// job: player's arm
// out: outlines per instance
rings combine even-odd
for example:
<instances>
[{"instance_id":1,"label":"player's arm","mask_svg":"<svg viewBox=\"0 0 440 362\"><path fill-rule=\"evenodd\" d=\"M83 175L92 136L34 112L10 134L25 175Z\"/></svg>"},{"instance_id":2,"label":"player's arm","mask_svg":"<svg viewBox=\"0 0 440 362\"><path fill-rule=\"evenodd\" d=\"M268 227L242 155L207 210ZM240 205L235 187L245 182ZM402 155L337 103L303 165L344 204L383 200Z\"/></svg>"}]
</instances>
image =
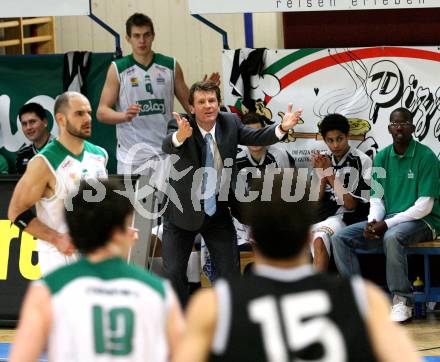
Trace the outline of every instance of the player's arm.
<instances>
[{"instance_id":1,"label":"player's arm","mask_svg":"<svg viewBox=\"0 0 440 362\"><path fill-rule=\"evenodd\" d=\"M319 195L319 199L317 200L321 201L323 200L325 193L327 182L325 178L322 178L320 181Z\"/></svg>"},{"instance_id":2,"label":"player's arm","mask_svg":"<svg viewBox=\"0 0 440 362\"><path fill-rule=\"evenodd\" d=\"M327 173L322 169L323 165L323 163L322 159L327 156L320 154L318 150L313 150L310 157L311 166L315 171L316 175L319 179L319 196L318 200L320 201L324 198L326 186L328 182L326 177L325 176Z\"/></svg>"},{"instance_id":3,"label":"player's arm","mask_svg":"<svg viewBox=\"0 0 440 362\"><path fill-rule=\"evenodd\" d=\"M344 186L340 179L337 177L333 171L332 163L330 157L326 155L322 155L318 153L314 153L312 156L312 165L322 180L329 184L333 189L336 196L341 201L343 205L346 209L351 210L355 208L358 203L358 199L351 194L349 192Z\"/></svg>"},{"instance_id":4,"label":"player's arm","mask_svg":"<svg viewBox=\"0 0 440 362\"><path fill-rule=\"evenodd\" d=\"M130 104L128 108L125 112L119 112L114 110L113 107L118 101L120 86L116 68L112 63L108 70L105 83L102 91L97 113L97 119L103 123L112 124L117 124L131 121L134 117L138 115L140 108L138 104Z\"/></svg>"},{"instance_id":5,"label":"player's arm","mask_svg":"<svg viewBox=\"0 0 440 362\"><path fill-rule=\"evenodd\" d=\"M379 290L370 283L366 283L366 288L368 303L368 309L366 315L366 324L375 354L379 361L388 362L420 362L423 360L416 354L416 349L402 327L391 321L389 315L390 307L388 302Z\"/></svg>"},{"instance_id":6,"label":"player's arm","mask_svg":"<svg viewBox=\"0 0 440 362\"><path fill-rule=\"evenodd\" d=\"M20 318L12 349L9 358L9 362L34 362L38 361L39 357L47 343L51 324L51 303L49 290L44 284L34 284L29 287L24 300L20 314Z\"/></svg>"},{"instance_id":7,"label":"player's arm","mask_svg":"<svg viewBox=\"0 0 440 362\"><path fill-rule=\"evenodd\" d=\"M9 206L8 213L8 218L13 222L38 239L44 240L56 246L60 252L69 255L74 251L66 234L62 234L51 228L39 220L36 216L32 218L30 215L32 207L42 198L50 195L44 194L48 191L51 179L54 177L44 160L40 157L37 157L28 164L26 171L18 182L13 193Z\"/></svg>"},{"instance_id":8,"label":"player's arm","mask_svg":"<svg viewBox=\"0 0 440 362\"><path fill-rule=\"evenodd\" d=\"M181 308L179 303L173 291L171 295L170 307L167 322L167 335L168 343L170 350L170 357L175 356L178 346L182 339L183 334L185 329L185 322Z\"/></svg>"},{"instance_id":9,"label":"player's arm","mask_svg":"<svg viewBox=\"0 0 440 362\"><path fill-rule=\"evenodd\" d=\"M326 177L327 182L330 184L338 198L338 199L343 201L343 205L346 209L351 210L355 209L357 205L358 201L356 198L351 195L343 185L341 181L337 178L335 174Z\"/></svg>"},{"instance_id":10,"label":"player's arm","mask_svg":"<svg viewBox=\"0 0 440 362\"><path fill-rule=\"evenodd\" d=\"M186 113L190 113L189 102L189 89L185 82L183 72L181 67L179 63L177 61L176 63L175 84L174 91L175 95L186 112Z\"/></svg>"},{"instance_id":11,"label":"player's arm","mask_svg":"<svg viewBox=\"0 0 440 362\"><path fill-rule=\"evenodd\" d=\"M217 321L217 299L214 290L204 290L196 294L191 301L188 307L187 314L187 326L186 331L175 356L172 361L175 362L202 362L206 360L208 356L212 342Z\"/></svg>"}]
</instances>

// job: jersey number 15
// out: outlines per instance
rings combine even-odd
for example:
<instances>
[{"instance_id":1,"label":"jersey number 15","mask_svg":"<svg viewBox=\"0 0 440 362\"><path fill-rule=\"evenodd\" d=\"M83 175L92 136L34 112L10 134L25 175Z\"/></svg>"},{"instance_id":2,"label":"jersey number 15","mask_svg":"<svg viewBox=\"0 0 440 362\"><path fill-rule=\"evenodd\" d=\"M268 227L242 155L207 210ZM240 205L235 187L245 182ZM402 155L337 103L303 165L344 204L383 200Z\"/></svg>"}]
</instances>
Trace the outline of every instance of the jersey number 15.
<instances>
[{"instance_id":1,"label":"jersey number 15","mask_svg":"<svg viewBox=\"0 0 440 362\"><path fill-rule=\"evenodd\" d=\"M274 296L266 296L254 300L249 304L248 311L250 320L261 325L262 334L264 347L268 361L276 361L280 362L289 361L288 351L299 351L315 343L322 343L324 356L319 361L334 362L346 361L346 350L344 340L340 331L333 321L325 316L331 309L331 303L327 294L322 291L312 291L298 294L286 295L280 298L280 312L278 312L277 301ZM286 341L283 337L282 324L286 333Z\"/></svg>"}]
</instances>

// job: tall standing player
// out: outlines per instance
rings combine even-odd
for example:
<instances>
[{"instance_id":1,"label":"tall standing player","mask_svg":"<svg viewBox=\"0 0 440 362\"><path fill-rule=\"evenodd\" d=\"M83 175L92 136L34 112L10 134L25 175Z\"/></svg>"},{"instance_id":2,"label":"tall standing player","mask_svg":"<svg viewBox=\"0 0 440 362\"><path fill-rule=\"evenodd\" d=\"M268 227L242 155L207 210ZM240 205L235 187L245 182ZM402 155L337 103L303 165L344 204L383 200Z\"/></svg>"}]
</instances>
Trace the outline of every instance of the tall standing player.
<instances>
[{"instance_id":1,"label":"tall standing player","mask_svg":"<svg viewBox=\"0 0 440 362\"><path fill-rule=\"evenodd\" d=\"M108 71L96 117L104 123L116 125L117 139L117 174L130 174L145 169L145 165L148 160L163 155L161 147L167 132L167 123L172 117L174 99L175 95L184 109L189 113L189 106L188 102L189 92L182 70L178 62L173 58L153 51L152 47L155 36L155 32L152 19L146 15L139 13L135 13L126 20L126 39L132 49L132 53L113 62ZM213 73L210 78L219 83L219 73ZM130 153L130 149L135 145L139 145L136 152Z\"/></svg>"}]
</instances>

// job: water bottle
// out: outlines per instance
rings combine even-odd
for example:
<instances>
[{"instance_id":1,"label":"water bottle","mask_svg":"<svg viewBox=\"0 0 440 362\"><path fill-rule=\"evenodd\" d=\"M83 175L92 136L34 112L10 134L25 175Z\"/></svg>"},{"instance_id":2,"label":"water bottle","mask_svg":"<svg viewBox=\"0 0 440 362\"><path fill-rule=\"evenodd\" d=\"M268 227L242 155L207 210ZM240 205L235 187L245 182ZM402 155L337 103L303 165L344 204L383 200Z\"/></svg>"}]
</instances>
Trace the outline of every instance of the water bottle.
<instances>
[{"instance_id":1,"label":"water bottle","mask_svg":"<svg viewBox=\"0 0 440 362\"><path fill-rule=\"evenodd\" d=\"M425 319L426 317L426 304L425 302L415 301L414 306L414 318L417 319ZM413 284L413 291L416 296L424 293L424 284L420 277L417 277Z\"/></svg>"}]
</instances>

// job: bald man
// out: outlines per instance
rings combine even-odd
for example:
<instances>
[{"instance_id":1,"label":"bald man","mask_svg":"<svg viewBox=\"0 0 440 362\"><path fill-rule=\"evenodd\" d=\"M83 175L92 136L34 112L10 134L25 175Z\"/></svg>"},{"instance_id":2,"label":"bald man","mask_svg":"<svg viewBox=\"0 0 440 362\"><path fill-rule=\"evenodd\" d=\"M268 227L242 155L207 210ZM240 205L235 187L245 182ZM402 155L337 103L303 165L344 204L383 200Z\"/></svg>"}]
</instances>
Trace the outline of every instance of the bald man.
<instances>
[{"instance_id":1,"label":"bald man","mask_svg":"<svg viewBox=\"0 0 440 362\"><path fill-rule=\"evenodd\" d=\"M67 226L63 217L66 206L65 200L67 195L77 189L81 179L90 178L107 178L106 164L108 157L106 150L87 141L91 136L91 107L87 98L78 92L67 92L60 95L56 100L54 108L55 119L59 127L59 136L48 145L30 161L23 176L17 184L10 202L8 213L8 218L20 229L29 233L38 239L39 265L43 276L56 269L75 260L75 249L67 233ZM34 211L34 205L36 209L36 215Z\"/></svg>"}]
</instances>

